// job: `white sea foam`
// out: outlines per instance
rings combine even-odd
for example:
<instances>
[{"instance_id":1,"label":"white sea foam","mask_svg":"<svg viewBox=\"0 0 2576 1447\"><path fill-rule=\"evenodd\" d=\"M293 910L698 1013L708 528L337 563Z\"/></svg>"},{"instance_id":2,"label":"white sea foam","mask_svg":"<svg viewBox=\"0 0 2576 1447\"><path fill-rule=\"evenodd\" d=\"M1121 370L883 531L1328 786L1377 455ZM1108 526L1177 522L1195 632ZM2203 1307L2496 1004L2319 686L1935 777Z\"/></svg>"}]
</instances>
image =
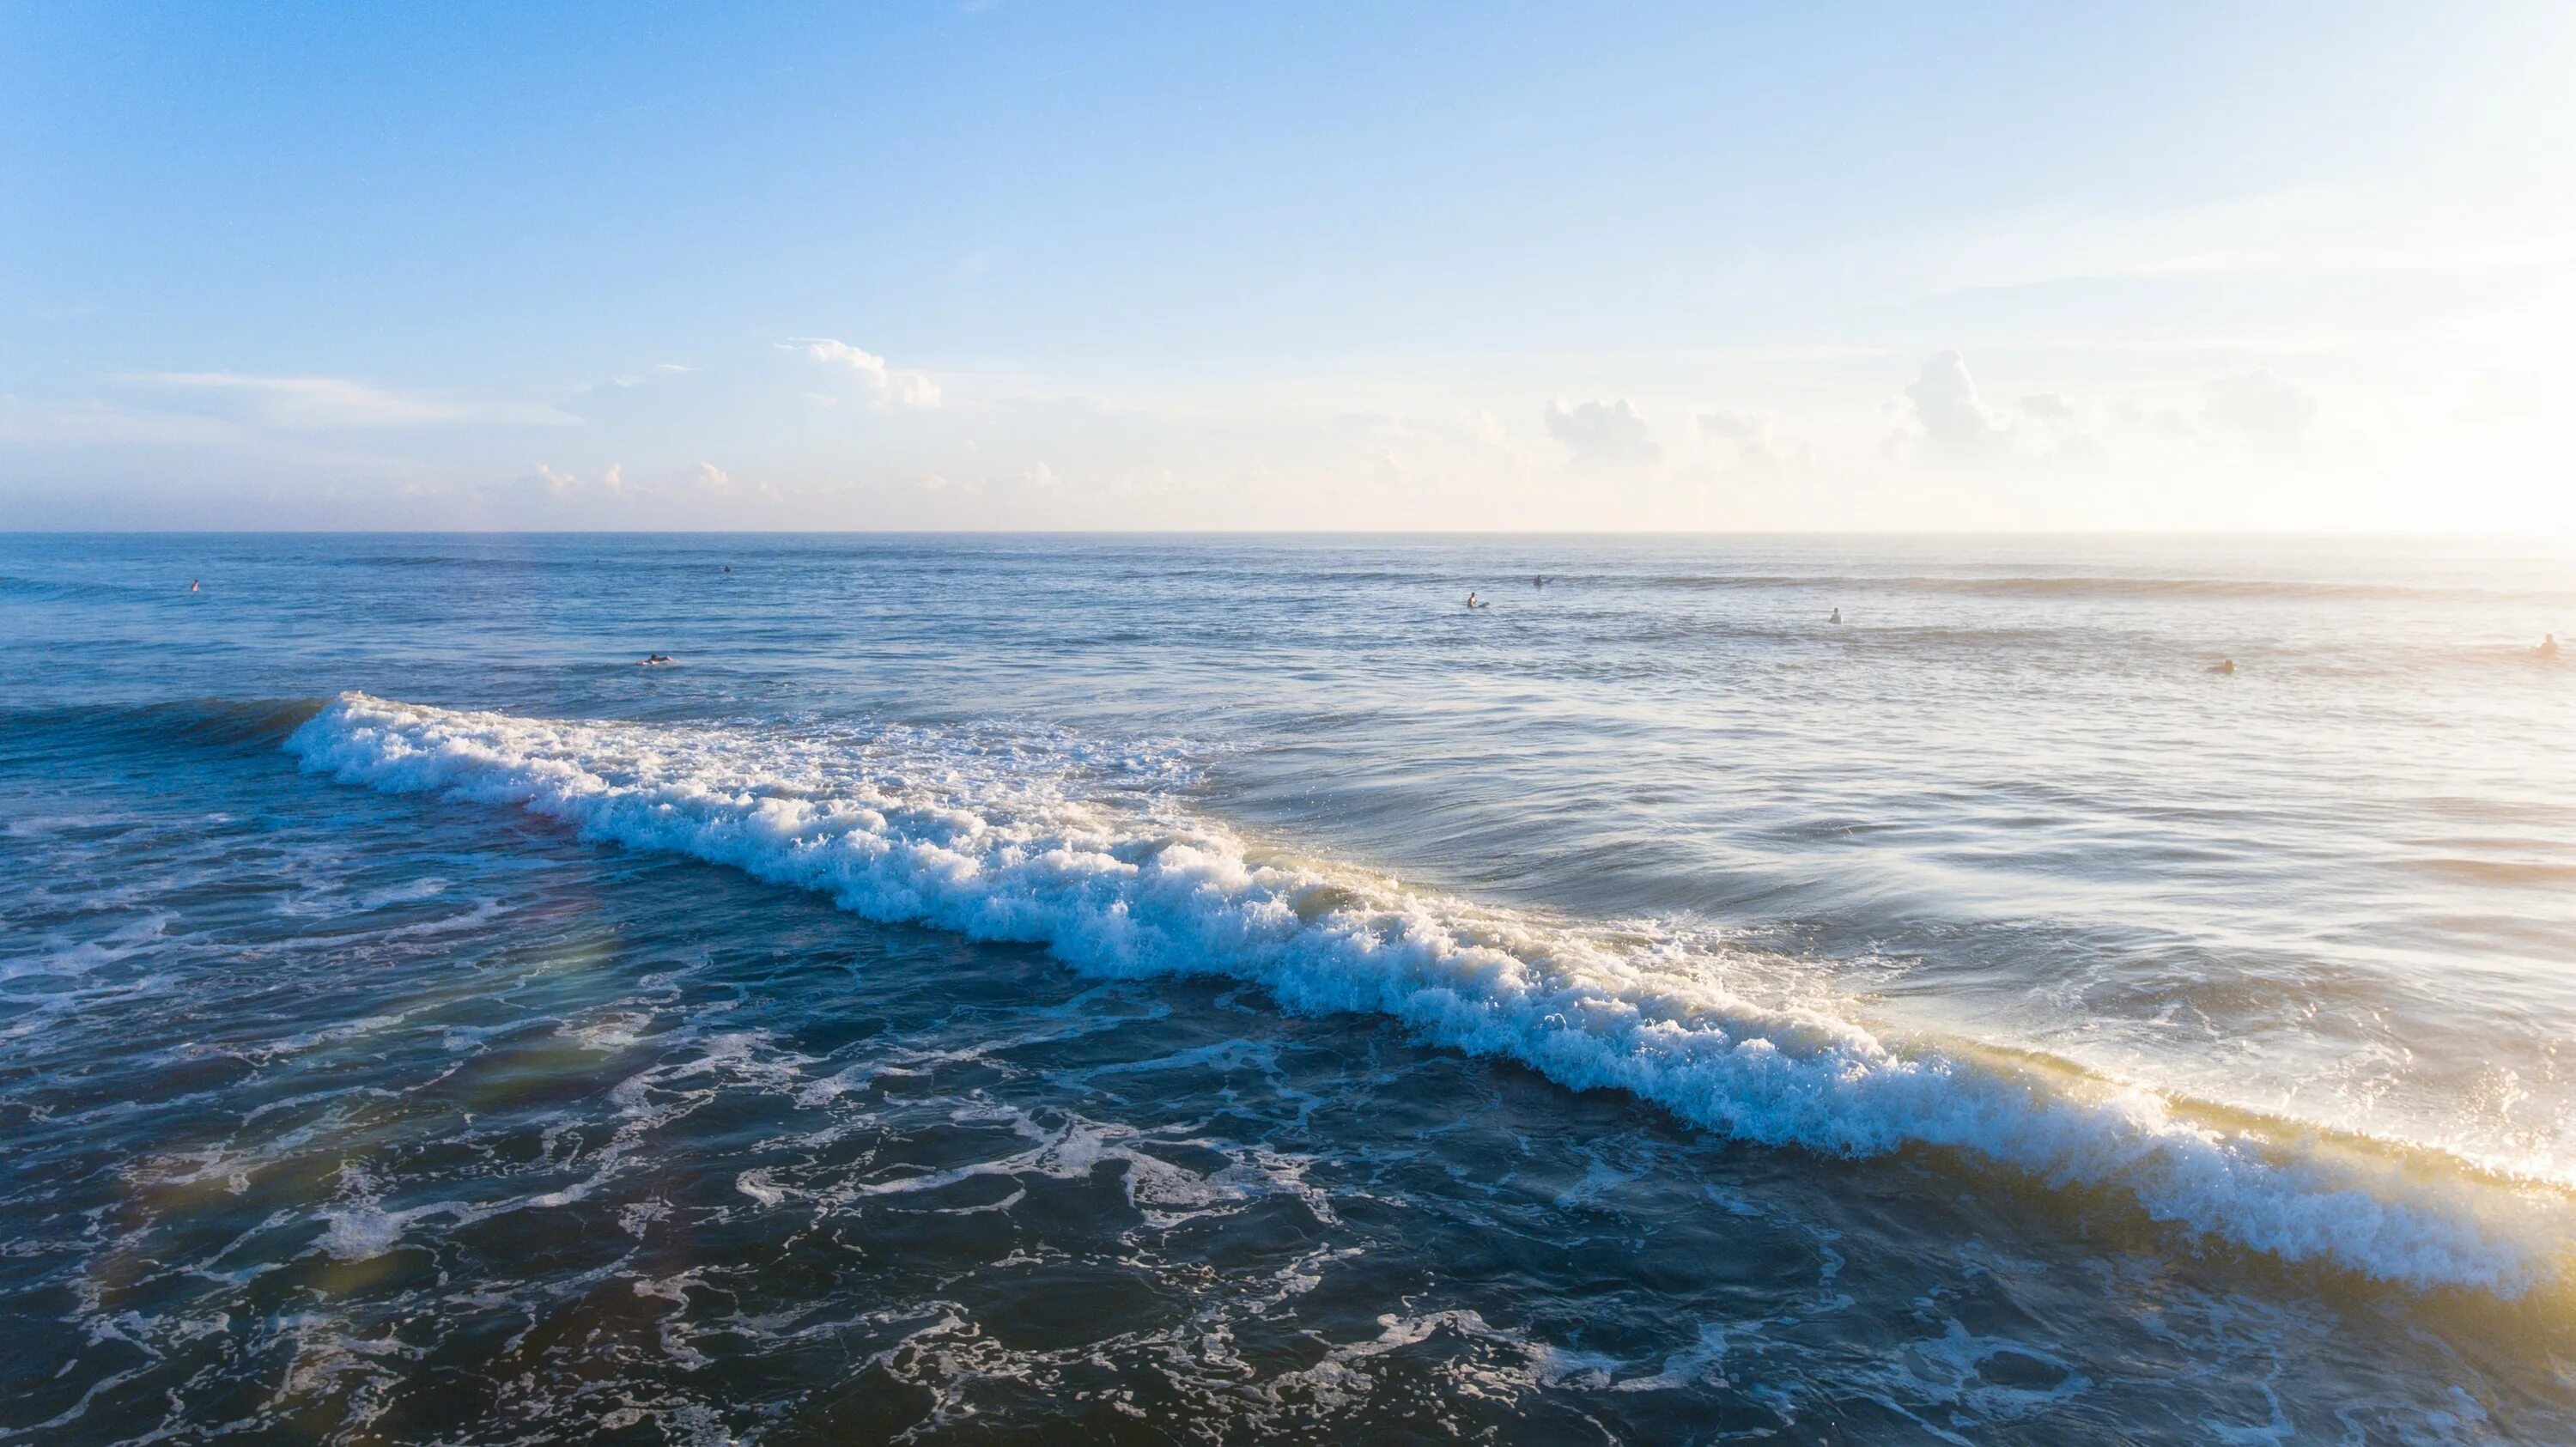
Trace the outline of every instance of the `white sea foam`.
<instances>
[{"instance_id":1,"label":"white sea foam","mask_svg":"<svg viewBox=\"0 0 2576 1447\"><path fill-rule=\"evenodd\" d=\"M1438 1044L1516 1059L1573 1088L1624 1088L1695 1124L1756 1142L1866 1155L1914 1144L1957 1149L2056 1183L2125 1191L2149 1215L2292 1260L2327 1262L2392 1281L2520 1292L2557 1272L2548 1233L2493 1211L2465 1181L2401 1187L2392 1171L2368 1185L2325 1157L2191 1120L2149 1091L2057 1079L1939 1048L1902 1046L1822 1010L1772 1008L1738 997L1657 950L1549 920L1404 888L1369 872L1262 851L1218 825L1129 797L1087 797L1066 768L984 739L909 734L900 748L758 730L560 722L414 706L347 693L299 729L287 744L310 769L376 788L522 806L600 839L731 865L764 880L819 891L872 920L929 924L980 939L1039 943L1076 968L1109 977L1210 973L1259 983L1289 1009L1391 1015Z\"/></svg>"}]
</instances>

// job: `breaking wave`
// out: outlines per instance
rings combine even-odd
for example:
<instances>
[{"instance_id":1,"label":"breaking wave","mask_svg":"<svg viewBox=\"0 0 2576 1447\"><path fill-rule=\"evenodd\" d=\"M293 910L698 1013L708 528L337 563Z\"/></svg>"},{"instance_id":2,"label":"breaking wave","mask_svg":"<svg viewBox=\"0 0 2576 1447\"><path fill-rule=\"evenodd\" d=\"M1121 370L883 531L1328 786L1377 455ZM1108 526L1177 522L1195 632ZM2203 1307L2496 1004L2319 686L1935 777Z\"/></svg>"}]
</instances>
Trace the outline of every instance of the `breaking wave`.
<instances>
[{"instance_id":1,"label":"breaking wave","mask_svg":"<svg viewBox=\"0 0 2576 1447\"><path fill-rule=\"evenodd\" d=\"M763 880L824 893L864 917L1042 946L1076 969L1103 976L1216 975L1257 983L1290 1010L1388 1015L1438 1045L1520 1061L1567 1087L1625 1089L1696 1125L1748 1141L1857 1156L1921 1145L1964 1152L2052 1184L2123 1193L2150 1217L2273 1255L2421 1287L2461 1286L2517 1295L2557 1275L2556 1248L2506 1182L2482 1181L2464 1163L2380 1160L2256 1122L2203 1119L2152 1092L1969 1048L1891 1040L1825 1010L1758 1003L1724 985L1721 962L1668 939L1605 930L1408 888L1370 871L1264 849L1171 803L1169 758L1058 743L1031 751L984 734L798 734L753 727L674 727L544 720L405 704L349 693L328 704L285 742L307 769L383 790L523 807L601 840L729 865Z\"/></svg>"}]
</instances>

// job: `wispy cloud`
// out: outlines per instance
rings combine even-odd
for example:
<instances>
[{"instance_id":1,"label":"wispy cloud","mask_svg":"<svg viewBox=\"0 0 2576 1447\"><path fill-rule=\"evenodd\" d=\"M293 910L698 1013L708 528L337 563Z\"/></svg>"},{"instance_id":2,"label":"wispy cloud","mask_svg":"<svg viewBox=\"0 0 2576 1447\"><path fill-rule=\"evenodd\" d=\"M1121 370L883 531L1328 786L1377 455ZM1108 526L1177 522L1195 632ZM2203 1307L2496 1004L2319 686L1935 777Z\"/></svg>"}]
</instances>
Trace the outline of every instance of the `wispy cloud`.
<instances>
[{"instance_id":1,"label":"wispy cloud","mask_svg":"<svg viewBox=\"0 0 2576 1447\"><path fill-rule=\"evenodd\" d=\"M549 405L477 402L431 392L386 389L350 379L321 376L277 376L222 372L124 374L116 380L128 385L216 397L243 422L281 430L423 427L457 423L493 423L542 426L574 425L581 419Z\"/></svg>"},{"instance_id":2,"label":"wispy cloud","mask_svg":"<svg viewBox=\"0 0 2576 1447\"><path fill-rule=\"evenodd\" d=\"M834 338L792 338L780 345L802 350L815 361L848 368L859 375L872 400L881 405L912 409L934 409L942 404L942 390L925 371L891 368L883 357Z\"/></svg>"},{"instance_id":3,"label":"wispy cloud","mask_svg":"<svg viewBox=\"0 0 2576 1447\"><path fill-rule=\"evenodd\" d=\"M658 379L667 379L694 374L700 369L686 364L665 362L654 365L645 372L621 374L611 379L612 385L622 389L630 389L643 386Z\"/></svg>"},{"instance_id":4,"label":"wispy cloud","mask_svg":"<svg viewBox=\"0 0 2576 1447\"><path fill-rule=\"evenodd\" d=\"M223 418L160 410L141 410L88 399L59 401L0 396L0 444L43 446L119 445L217 447L238 444L256 435L235 422Z\"/></svg>"}]
</instances>

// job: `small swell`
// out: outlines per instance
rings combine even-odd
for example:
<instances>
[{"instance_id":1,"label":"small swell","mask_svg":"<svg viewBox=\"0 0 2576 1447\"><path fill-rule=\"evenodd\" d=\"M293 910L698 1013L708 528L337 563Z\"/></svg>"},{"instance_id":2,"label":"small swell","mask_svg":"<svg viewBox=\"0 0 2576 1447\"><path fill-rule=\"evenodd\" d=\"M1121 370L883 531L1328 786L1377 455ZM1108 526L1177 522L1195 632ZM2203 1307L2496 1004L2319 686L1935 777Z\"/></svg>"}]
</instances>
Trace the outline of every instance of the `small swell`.
<instances>
[{"instance_id":1,"label":"small swell","mask_svg":"<svg viewBox=\"0 0 2576 1447\"><path fill-rule=\"evenodd\" d=\"M87 741L106 736L150 743L198 743L225 746L271 746L286 740L327 705L319 698L242 700L218 698L202 698L135 705L96 705L0 710L0 730L27 738L59 733Z\"/></svg>"},{"instance_id":2,"label":"small swell","mask_svg":"<svg viewBox=\"0 0 2576 1447\"><path fill-rule=\"evenodd\" d=\"M447 710L342 694L286 741L307 769L365 786L519 807L577 826L586 836L735 867L766 881L818 891L871 920L932 925L979 939L1038 943L1078 970L1106 976L1220 975L1260 984L1287 1009L1392 1016L1432 1043L1517 1060L1572 1088L1622 1088L1698 1126L1754 1142L1860 1156L1920 1145L1959 1151L2054 1184L2123 1193L2151 1217L2289 1260L2322 1263L2398 1283L2520 1293L2555 1278L2559 1235L2500 1215L2465 1163L2436 1173L2372 1168L2283 1139L2299 1134L2189 1117L2156 1094L1964 1049L1898 1046L1830 1013L1759 1005L1712 983L1706 964L1674 946L1408 889L1363 870L1264 851L1219 826L1150 800L1087 798L1064 776L970 737L946 742L914 732L905 751L749 729L589 724Z\"/></svg>"},{"instance_id":3,"label":"small swell","mask_svg":"<svg viewBox=\"0 0 2576 1447\"><path fill-rule=\"evenodd\" d=\"M96 583L46 578L34 578L0 574L0 600L13 599L32 602L118 602L139 600L149 595L138 589L115 587Z\"/></svg>"}]
</instances>

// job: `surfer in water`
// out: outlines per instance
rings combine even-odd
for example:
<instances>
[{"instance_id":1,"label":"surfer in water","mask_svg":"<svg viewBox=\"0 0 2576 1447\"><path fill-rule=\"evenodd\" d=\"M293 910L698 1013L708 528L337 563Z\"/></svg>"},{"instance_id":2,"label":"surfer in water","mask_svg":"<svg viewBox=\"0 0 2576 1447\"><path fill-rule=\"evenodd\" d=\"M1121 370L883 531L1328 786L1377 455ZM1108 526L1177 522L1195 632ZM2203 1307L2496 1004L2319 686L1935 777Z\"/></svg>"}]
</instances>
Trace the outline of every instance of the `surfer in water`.
<instances>
[{"instance_id":1,"label":"surfer in water","mask_svg":"<svg viewBox=\"0 0 2576 1447\"><path fill-rule=\"evenodd\" d=\"M2534 651L2537 657L2552 658L2559 656L2560 648L2554 634L2545 634L2541 644L2536 647Z\"/></svg>"},{"instance_id":2,"label":"surfer in water","mask_svg":"<svg viewBox=\"0 0 2576 1447\"><path fill-rule=\"evenodd\" d=\"M657 653L650 654L645 658L639 661L639 666L659 666L671 664L672 660L668 656Z\"/></svg>"},{"instance_id":3,"label":"surfer in water","mask_svg":"<svg viewBox=\"0 0 2576 1447\"><path fill-rule=\"evenodd\" d=\"M192 580L189 591L193 594L200 591L200 580Z\"/></svg>"},{"instance_id":4,"label":"surfer in water","mask_svg":"<svg viewBox=\"0 0 2576 1447\"><path fill-rule=\"evenodd\" d=\"M2209 669L2211 673L2233 676L2237 671L2237 666L2232 658L2223 660Z\"/></svg>"},{"instance_id":5,"label":"surfer in water","mask_svg":"<svg viewBox=\"0 0 2576 1447\"><path fill-rule=\"evenodd\" d=\"M1479 609L1489 605L1479 600L1477 593L1471 591L1467 598L1465 605L1470 610Z\"/></svg>"},{"instance_id":6,"label":"surfer in water","mask_svg":"<svg viewBox=\"0 0 2576 1447\"><path fill-rule=\"evenodd\" d=\"M1830 624L1841 624L1843 620L1838 607L1832 610L1828 620Z\"/></svg>"},{"instance_id":7,"label":"surfer in water","mask_svg":"<svg viewBox=\"0 0 2576 1447\"><path fill-rule=\"evenodd\" d=\"M1548 581L1545 575L1535 575L1533 578L1533 588L1543 588Z\"/></svg>"}]
</instances>

